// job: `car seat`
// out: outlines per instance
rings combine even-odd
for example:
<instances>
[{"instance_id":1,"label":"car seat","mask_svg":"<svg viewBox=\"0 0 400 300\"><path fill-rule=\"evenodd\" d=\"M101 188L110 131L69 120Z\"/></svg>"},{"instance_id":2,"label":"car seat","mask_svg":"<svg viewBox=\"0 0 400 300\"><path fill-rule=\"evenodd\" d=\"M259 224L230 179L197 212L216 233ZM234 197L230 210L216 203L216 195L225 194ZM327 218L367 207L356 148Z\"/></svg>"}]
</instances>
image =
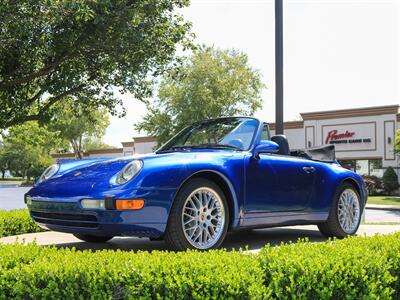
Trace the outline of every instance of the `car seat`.
<instances>
[{"instance_id":1,"label":"car seat","mask_svg":"<svg viewBox=\"0 0 400 300\"><path fill-rule=\"evenodd\" d=\"M271 140L279 145L279 150L277 153L277 154L284 155L290 155L290 153L289 144L286 136L284 135L276 135L271 137Z\"/></svg>"}]
</instances>

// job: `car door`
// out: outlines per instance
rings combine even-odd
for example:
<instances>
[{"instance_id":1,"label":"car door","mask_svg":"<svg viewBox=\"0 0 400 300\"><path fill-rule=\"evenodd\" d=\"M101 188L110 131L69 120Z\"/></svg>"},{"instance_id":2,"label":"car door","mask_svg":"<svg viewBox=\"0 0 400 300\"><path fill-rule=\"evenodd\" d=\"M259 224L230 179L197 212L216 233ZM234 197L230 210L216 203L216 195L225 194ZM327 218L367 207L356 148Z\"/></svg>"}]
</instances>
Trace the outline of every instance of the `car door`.
<instances>
[{"instance_id":1,"label":"car door","mask_svg":"<svg viewBox=\"0 0 400 300\"><path fill-rule=\"evenodd\" d=\"M306 209L312 194L317 165L315 162L305 159L282 155L268 154L259 154L259 158L249 157L245 163L246 171L246 185L245 206L244 210L247 215L274 212L281 212L300 211Z\"/></svg>"}]
</instances>

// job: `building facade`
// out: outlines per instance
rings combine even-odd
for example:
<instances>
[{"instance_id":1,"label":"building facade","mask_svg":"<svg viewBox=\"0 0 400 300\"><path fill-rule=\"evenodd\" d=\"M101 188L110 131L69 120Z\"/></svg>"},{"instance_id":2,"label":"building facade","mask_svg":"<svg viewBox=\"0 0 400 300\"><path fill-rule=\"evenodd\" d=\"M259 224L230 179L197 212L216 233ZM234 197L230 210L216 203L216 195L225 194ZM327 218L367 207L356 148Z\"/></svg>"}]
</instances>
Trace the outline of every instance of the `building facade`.
<instances>
[{"instance_id":1,"label":"building facade","mask_svg":"<svg viewBox=\"0 0 400 300\"><path fill-rule=\"evenodd\" d=\"M144 154L153 152L157 144L157 141L155 137L135 137L132 141L126 142L122 142L122 148L106 149L100 149L88 151L82 153L83 158L114 158L124 156L131 156L137 154ZM58 154L53 154L52 156L56 162L64 160L68 160L75 159L74 153L62 153Z\"/></svg>"},{"instance_id":2,"label":"building facade","mask_svg":"<svg viewBox=\"0 0 400 300\"><path fill-rule=\"evenodd\" d=\"M400 177L400 156L394 153L394 141L396 130L400 129L400 120L399 105L360 108L306 113L301 113L302 121L284 122L284 132L288 139L291 149L307 148L329 144L334 144L336 149L336 157L343 166L353 170L362 175L374 175L381 177L387 167L392 166ZM122 147L117 149L107 149L95 150L83 153L83 157L115 157L149 153L155 149L157 143L155 137L137 137L129 142L122 142ZM74 155L69 153L52 155L56 160L73 159ZM270 128L272 136L275 130L275 124L271 123Z\"/></svg>"},{"instance_id":3,"label":"building facade","mask_svg":"<svg viewBox=\"0 0 400 300\"><path fill-rule=\"evenodd\" d=\"M396 130L400 129L400 122L399 105L361 108L329 111L305 113L301 113L302 121L288 122L284 123L284 132L288 139L291 148L307 148L329 144L335 144L336 156L340 163L345 167L353 170L362 175L375 175L381 178L386 168L390 166L394 168L400 178L400 156L395 154L394 147L394 141ZM275 127L274 124L270 124L271 132L273 135Z\"/></svg>"}]
</instances>

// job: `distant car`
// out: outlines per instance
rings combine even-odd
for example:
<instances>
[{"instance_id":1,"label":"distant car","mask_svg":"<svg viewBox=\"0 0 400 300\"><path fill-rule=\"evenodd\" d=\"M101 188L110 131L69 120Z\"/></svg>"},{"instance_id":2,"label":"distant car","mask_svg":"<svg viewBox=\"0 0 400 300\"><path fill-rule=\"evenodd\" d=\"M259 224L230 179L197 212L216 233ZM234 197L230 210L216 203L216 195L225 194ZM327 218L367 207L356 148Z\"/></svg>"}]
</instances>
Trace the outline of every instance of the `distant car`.
<instances>
[{"instance_id":1,"label":"distant car","mask_svg":"<svg viewBox=\"0 0 400 300\"><path fill-rule=\"evenodd\" d=\"M367 195L365 184L359 175L340 166L335 159L333 146L291 151L284 135L270 136L268 124L253 118L243 117L226 117L198 122L184 129L153 154L113 159L91 159L71 161L53 165L45 171L32 189L26 194L25 199L33 219L42 226L55 231L71 233L82 240L90 242L105 242L116 236L148 237L152 239L164 239L172 249L181 250L189 248L208 249L220 247L228 231L249 228L259 228L292 225L316 224L324 236L341 238L355 234L359 226Z\"/></svg>"}]
</instances>

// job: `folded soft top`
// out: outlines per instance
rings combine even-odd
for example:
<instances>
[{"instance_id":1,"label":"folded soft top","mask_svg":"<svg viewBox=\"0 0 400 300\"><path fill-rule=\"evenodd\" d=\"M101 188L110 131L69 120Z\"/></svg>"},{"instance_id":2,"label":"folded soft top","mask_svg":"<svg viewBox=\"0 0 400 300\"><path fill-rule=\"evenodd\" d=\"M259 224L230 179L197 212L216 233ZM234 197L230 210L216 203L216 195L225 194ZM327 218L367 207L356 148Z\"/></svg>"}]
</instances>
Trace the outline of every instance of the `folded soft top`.
<instances>
[{"instance_id":1,"label":"folded soft top","mask_svg":"<svg viewBox=\"0 0 400 300\"><path fill-rule=\"evenodd\" d=\"M306 158L312 160L324 162L334 162L336 161L335 152L335 146L333 145L326 145L324 146L314 147L306 149L296 149L291 151L291 156L294 156Z\"/></svg>"}]
</instances>

